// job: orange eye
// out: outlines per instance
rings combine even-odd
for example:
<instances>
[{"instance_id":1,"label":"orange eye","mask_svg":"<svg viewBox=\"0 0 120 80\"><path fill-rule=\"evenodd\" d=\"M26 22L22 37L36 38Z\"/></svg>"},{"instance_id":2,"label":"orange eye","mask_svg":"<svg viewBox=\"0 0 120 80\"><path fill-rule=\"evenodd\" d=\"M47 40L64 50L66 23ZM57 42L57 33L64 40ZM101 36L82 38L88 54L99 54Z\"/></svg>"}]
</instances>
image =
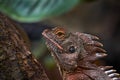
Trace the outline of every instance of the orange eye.
<instances>
[{"instance_id":1,"label":"orange eye","mask_svg":"<svg viewBox=\"0 0 120 80\"><path fill-rule=\"evenodd\" d=\"M61 28L57 27L53 29L53 32L58 38L63 39L65 38L65 33L66 35L64 28Z\"/></svg>"},{"instance_id":2,"label":"orange eye","mask_svg":"<svg viewBox=\"0 0 120 80\"><path fill-rule=\"evenodd\" d=\"M65 37L65 33L62 31L58 31L54 34L56 34L58 38L64 38Z\"/></svg>"}]
</instances>

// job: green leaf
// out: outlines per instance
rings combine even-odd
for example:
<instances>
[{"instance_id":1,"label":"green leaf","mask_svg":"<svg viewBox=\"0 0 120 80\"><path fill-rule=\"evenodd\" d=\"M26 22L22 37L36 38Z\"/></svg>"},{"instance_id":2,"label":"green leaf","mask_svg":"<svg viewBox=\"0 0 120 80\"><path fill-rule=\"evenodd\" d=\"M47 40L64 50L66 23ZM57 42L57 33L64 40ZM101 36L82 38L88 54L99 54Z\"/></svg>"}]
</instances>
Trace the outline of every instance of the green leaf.
<instances>
[{"instance_id":1,"label":"green leaf","mask_svg":"<svg viewBox=\"0 0 120 80\"><path fill-rule=\"evenodd\" d=\"M66 12L73 8L80 0L0 0L0 11L4 13L13 19L21 22L34 22L49 18L55 16L57 16Z\"/></svg>"}]
</instances>

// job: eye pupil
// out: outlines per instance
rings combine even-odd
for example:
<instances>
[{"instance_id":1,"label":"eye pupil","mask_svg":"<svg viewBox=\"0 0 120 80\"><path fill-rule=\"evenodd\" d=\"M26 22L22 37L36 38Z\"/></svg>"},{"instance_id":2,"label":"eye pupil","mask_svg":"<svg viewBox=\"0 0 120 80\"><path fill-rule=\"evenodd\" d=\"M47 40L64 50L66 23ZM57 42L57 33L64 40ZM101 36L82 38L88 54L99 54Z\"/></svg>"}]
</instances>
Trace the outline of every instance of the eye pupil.
<instances>
[{"instance_id":1,"label":"eye pupil","mask_svg":"<svg viewBox=\"0 0 120 80\"><path fill-rule=\"evenodd\" d=\"M60 37L62 40L65 36L65 33L61 31L59 31L55 33L59 39Z\"/></svg>"},{"instance_id":2,"label":"eye pupil","mask_svg":"<svg viewBox=\"0 0 120 80\"><path fill-rule=\"evenodd\" d=\"M74 53L75 51L75 47L73 46L72 45L69 49L70 54L71 53Z\"/></svg>"},{"instance_id":3,"label":"eye pupil","mask_svg":"<svg viewBox=\"0 0 120 80\"><path fill-rule=\"evenodd\" d=\"M59 36L62 36L63 34L64 33L60 32L56 34Z\"/></svg>"}]
</instances>

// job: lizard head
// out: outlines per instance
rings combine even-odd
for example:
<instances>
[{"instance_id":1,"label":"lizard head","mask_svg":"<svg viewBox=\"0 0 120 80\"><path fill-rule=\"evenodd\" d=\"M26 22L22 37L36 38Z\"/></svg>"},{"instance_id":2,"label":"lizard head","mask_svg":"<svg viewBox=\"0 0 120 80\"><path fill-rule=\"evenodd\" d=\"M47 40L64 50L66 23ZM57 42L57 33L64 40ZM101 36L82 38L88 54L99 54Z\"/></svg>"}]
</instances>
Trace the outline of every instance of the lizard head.
<instances>
[{"instance_id":1,"label":"lizard head","mask_svg":"<svg viewBox=\"0 0 120 80\"><path fill-rule=\"evenodd\" d=\"M78 59L82 59L77 57L81 57L82 56L79 56L83 54L81 53L83 48L83 44L81 39L77 36L74 34L68 32L62 28L55 28L51 30L48 30L48 29L43 32L43 35L46 39L46 43L48 47L52 52L52 54L55 58L59 64L62 68L62 69L69 70L75 69L77 67L77 63Z\"/></svg>"},{"instance_id":2,"label":"lizard head","mask_svg":"<svg viewBox=\"0 0 120 80\"><path fill-rule=\"evenodd\" d=\"M102 46L102 44L96 41L91 40L94 39L99 39L95 36L94 36L87 34L77 32L73 33L69 32L62 28L56 27L58 28L48 29L44 30L42 34L45 37L47 46L50 50L52 52L52 56L56 59L57 63L59 64L61 68L68 71L72 71L76 69L79 64L78 64L80 60L86 59L87 62L88 61L94 59L99 56L99 57L102 55L98 55L98 54L92 57L90 57L87 56L93 55L91 54L96 53L96 49L97 50L100 52L106 52L100 48L96 47L95 48L91 48L91 46ZM89 57L88 58L84 58L87 57ZM103 54L102 57L104 56Z\"/></svg>"}]
</instances>

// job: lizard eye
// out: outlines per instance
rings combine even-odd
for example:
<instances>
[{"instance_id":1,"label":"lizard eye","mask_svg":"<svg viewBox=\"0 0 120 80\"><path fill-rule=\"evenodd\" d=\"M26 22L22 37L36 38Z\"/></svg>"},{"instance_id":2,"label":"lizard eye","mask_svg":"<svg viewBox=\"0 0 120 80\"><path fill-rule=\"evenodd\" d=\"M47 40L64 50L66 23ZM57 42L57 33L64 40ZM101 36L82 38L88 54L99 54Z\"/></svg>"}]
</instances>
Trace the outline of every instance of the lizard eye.
<instances>
[{"instance_id":1,"label":"lizard eye","mask_svg":"<svg viewBox=\"0 0 120 80\"><path fill-rule=\"evenodd\" d=\"M69 47L69 51L70 53L74 53L76 50L74 46L70 46L72 47Z\"/></svg>"},{"instance_id":2,"label":"lizard eye","mask_svg":"<svg viewBox=\"0 0 120 80\"><path fill-rule=\"evenodd\" d=\"M56 34L58 38L62 38L66 35L65 34L63 31L58 31L54 34Z\"/></svg>"}]
</instances>

